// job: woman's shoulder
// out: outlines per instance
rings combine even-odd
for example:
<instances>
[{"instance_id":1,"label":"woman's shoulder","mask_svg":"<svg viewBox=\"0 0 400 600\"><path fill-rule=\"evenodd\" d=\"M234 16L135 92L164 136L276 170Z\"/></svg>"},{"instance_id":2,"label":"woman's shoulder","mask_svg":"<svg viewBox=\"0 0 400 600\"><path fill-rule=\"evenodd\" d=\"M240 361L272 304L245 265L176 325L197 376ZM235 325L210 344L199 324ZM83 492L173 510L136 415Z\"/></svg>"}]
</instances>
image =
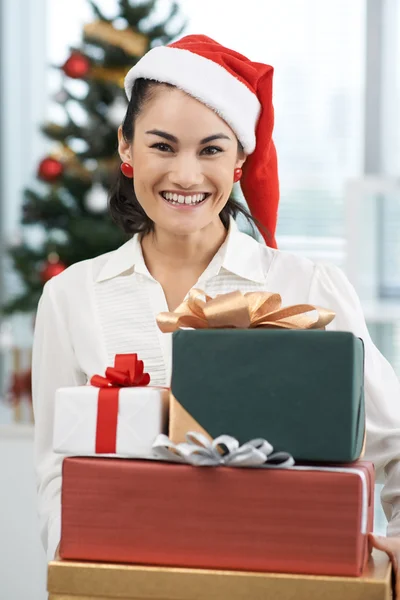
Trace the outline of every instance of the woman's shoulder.
<instances>
[{"instance_id":1,"label":"woman's shoulder","mask_svg":"<svg viewBox=\"0 0 400 600\"><path fill-rule=\"evenodd\" d=\"M343 276L342 268L319 257L315 259L309 257L303 254L279 248L271 248L253 239L252 238L250 246L257 246L257 253L268 274L283 275L287 278L292 275L295 279L301 277L326 279L331 277L335 278Z\"/></svg>"},{"instance_id":2,"label":"woman's shoulder","mask_svg":"<svg viewBox=\"0 0 400 600\"><path fill-rule=\"evenodd\" d=\"M247 244L248 256L254 260L259 261L267 278L275 277L288 279L307 278L312 278L318 263L303 255L285 250L272 248L251 238L251 242L247 235Z\"/></svg>"},{"instance_id":3,"label":"woman's shoulder","mask_svg":"<svg viewBox=\"0 0 400 600\"><path fill-rule=\"evenodd\" d=\"M118 249L96 256L96 257L80 261L73 264L57 275L52 278L48 283L54 291L70 291L74 293L81 289L85 289L94 283L98 275L110 259L117 251Z\"/></svg>"},{"instance_id":4,"label":"woman's shoulder","mask_svg":"<svg viewBox=\"0 0 400 600\"><path fill-rule=\"evenodd\" d=\"M296 295L303 296L318 288L322 288L335 294L341 289L351 287L344 272L341 267L320 259L315 259L286 250L270 248L253 239L247 245L248 254L253 265L255 259L259 261L269 288L279 290L283 290L297 293Z\"/></svg>"},{"instance_id":5,"label":"woman's shoulder","mask_svg":"<svg viewBox=\"0 0 400 600\"><path fill-rule=\"evenodd\" d=\"M273 249L269 248L268 250L272 257L271 264L276 270L288 269L297 273L300 273L304 275L304 273L312 274L315 268L318 263L309 258L304 255L295 253L294 252L280 249Z\"/></svg>"}]
</instances>

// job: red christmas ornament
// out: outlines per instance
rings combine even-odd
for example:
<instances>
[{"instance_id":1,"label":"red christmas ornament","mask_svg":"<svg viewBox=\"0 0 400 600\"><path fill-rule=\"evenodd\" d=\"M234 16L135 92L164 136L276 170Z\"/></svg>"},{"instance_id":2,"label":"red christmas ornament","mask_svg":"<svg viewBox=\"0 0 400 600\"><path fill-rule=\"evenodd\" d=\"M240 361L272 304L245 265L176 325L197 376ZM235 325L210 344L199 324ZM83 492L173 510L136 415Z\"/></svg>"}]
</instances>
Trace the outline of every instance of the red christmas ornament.
<instances>
[{"instance_id":1,"label":"red christmas ornament","mask_svg":"<svg viewBox=\"0 0 400 600\"><path fill-rule=\"evenodd\" d=\"M43 180L49 183L56 181L62 174L64 168L62 163L56 159L49 157L47 157L40 162L38 169L38 177Z\"/></svg>"},{"instance_id":2,"label":"red christmas ornament","mask_svg":"<svg viewBox=\"0 0 400 600\"><path fill-rule=\"evenodd\" d=\"M32 401L31 379L32 377L31 370L30 369L20 372L16 372L12 373L11 386L10 384L9 395L10 399L13 404L19 404L21 400L21 397L25 395L28 396L29 400Z\"/></svg>"},{"instance_id":3,"label":"red christmas ornament","mask_svg":"<svg viewBox=\"0 0 400 600\"><path fill-rule=\"evenodd\" d=\"M53 277L59 274L64 271L66 267L59 259L58 255L56 253L52 253L48 256L48 260L45 264L40 273L41 280L43 284L50 280Z\"/></svg>"},{"instance_id":4,"label":"red christmas ornament","mask_svg":"<svg viewBox=\"0 0 400 600\"><path fill-rule=\"evenodd\" d=\"M70 56L62 67L62 69L67 76L73 78L78 79L83 78L89 74L90 68L90 62L88 58L84 55L79 52L75 51Z\"/></svg>"}]
</instances>

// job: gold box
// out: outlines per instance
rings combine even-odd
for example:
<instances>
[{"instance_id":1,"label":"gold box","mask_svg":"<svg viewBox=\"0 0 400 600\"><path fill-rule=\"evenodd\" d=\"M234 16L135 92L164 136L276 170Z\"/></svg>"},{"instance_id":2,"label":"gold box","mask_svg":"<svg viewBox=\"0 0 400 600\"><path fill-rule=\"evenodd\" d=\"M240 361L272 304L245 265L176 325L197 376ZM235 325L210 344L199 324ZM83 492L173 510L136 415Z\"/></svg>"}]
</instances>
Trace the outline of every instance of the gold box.
<instances>
[{"instance_id":1,"label":"gold box","mask_svg":"<svg viewBox=\"0 0 400 600\"><path fill-rule=\"evenodd\" d=\"M364 574L360 577L334 577L227 571L217 571L173 568L147 567L131 565L92 563L65 561L58 559L48 563L48 584L49 600L244 600L388 600L392 598L391 583L391 567L387 554L374 550Z\"/></svg>"}]
</instances>

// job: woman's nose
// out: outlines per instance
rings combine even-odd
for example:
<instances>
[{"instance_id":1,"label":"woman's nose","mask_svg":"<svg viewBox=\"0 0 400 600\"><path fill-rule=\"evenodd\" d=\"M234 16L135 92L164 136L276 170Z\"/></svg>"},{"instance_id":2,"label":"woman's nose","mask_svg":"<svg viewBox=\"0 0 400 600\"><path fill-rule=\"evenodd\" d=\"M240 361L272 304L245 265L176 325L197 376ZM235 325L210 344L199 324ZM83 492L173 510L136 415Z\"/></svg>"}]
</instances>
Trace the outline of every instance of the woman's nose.
<instances>
[{"instance_id":1,"label":"woman's nose","mask_svg":"<svg viewBox=\"0 0 400 600\"><path fill-rule=\"evenodd\" d=\"M183 155L175 157L169 174L169 178L172 184L176 184L183 188L189 188L195 185L198 185L202 183L204 178L201 167L200 161L195 157L182 154Z\"/></svg>"}]
</instances>

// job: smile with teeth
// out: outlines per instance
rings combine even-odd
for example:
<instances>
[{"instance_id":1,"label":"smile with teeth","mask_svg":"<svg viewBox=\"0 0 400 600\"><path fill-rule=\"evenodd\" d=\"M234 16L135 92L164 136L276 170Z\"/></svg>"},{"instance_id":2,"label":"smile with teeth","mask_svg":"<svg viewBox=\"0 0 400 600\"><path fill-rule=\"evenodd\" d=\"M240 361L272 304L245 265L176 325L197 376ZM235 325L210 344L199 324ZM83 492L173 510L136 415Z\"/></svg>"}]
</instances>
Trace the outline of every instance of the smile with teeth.
<instances>
[{"instance_id":1,"label":"smile with teeth","mask_svg":"<svg viewBox=\"0 0 400 600\"><path fill-rule=\"evenodd\" d=\"M195 205L199 204L205 200L210 194L204 193L195 194L189 195L183 195L174 193L166 192L161 192L161 196L167 201L172 204L178 205L180 204L191 205Z\"/></svg>"}]
</instances>

